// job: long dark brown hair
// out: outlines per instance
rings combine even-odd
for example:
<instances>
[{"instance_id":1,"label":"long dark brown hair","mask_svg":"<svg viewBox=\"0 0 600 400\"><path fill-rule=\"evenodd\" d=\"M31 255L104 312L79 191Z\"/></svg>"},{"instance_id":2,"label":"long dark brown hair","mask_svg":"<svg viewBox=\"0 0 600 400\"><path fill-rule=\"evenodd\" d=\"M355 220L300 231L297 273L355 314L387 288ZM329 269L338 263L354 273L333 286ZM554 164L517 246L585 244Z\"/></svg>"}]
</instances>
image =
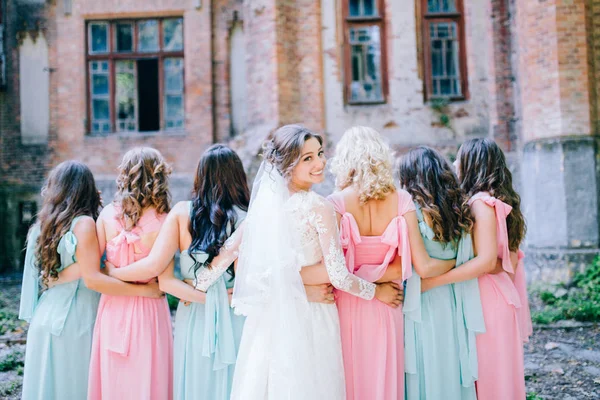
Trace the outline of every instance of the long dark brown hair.
<instances>
[{"instance_id":1,"label":"long dark brown hair","mask_svg":"<svg viewBox=\"0 0 600 400\"><path fill-rule=\"evenodd\" d=\"M414 200L431 219L433 231L435 235L434 240L445 243L456 243L460 238L463 232L471 232L473 221L469 207L467 203L468 198L460 186L458 180L451 167L443 156L434 149L425 146L421 146L410 151L401 157L399 169L400 183L405 190L410 193Z\"/></svg>"},{"instance_id":2,"label":"long dark brown hair","mask_svg":"<svg viewBox=\"0 0 600 400\"><path fill-rule=\"evenodd\" d=\"M461 186L469 198L480 192L486 192L511 206L512 210L507 217L507 223L510 251L517 251L525 235L526 229L525 220L520 207L521 203L520 197L513 187L511 173L507 166L505 155L495 142L486 138L478 138L466 141L460 148L457 156L458 164L458 173Z\"/></svg>"},{"instance_id":3,"label":"long dark brown hair","mask_svg":"<svg viewBox=\"0 0 600 400\"><path fill-rule=\"evenodd\" d=\"M40 234L36 244L35 251L36 264L41 273L42 283L46 286L49 279L58 279L58 270L61 266L61 259L57 251L60 240L70 229L73 219L79 216L91 216L94 220L98 217L101 204L101 199L92 173L85 164L75 161L66 161L53 168L42 190L43 204L37 218L40 228Z\"/></svg>"},{"instance_id":4,"label":"long dark brown hair","mask_svg":"<svg viewBox=\"0 0 600 400\"><path fill-rule=\"evenodd\" d=\"M291 124L280 127L276 130L272 139L267 141L263 146L263 158L274 165L284 178L289 178L295 166L299 163L303 146L308 139L315 138L322 146L323 142L322 137L301 125L295 124Z\"/></svg>"},{"instance_id":5,"label":"long dark brown hair","mask_svg":"<svg viewBox=\"0 0 600 400\"><path fill-rule=\"evenodd\" d=\"M249 192L246 175L240 158L233 150L219 143L208 148L199 161L194 182L190 227L192 242L188 251L193 259L193 251L201 251L208 254L207 265L211 262L218 254L227 239L234 230L239 217L234 208L235 207L247 212L249 201ZM196 261L195 272L202 266ZM233 268L230 266L230 274L234 275Z\"/></svg>"},{"instance_id":6,"label":"long dark brown hair","mask_svg":"<svg viewBox=\"0 0 600 400\"><path fill-rule=\"evenodd\" d=\"M117 180L117 191L115 195L115 202L119 207L118 217L123 219L127 230L135 227L145 208L154 207L159 214L168 213L170 209L170 194L168 184L168 178L172 170L159 151L148 147L135 148L127 152L118 168L119 172Z\"/></svg>"}]
</instances>

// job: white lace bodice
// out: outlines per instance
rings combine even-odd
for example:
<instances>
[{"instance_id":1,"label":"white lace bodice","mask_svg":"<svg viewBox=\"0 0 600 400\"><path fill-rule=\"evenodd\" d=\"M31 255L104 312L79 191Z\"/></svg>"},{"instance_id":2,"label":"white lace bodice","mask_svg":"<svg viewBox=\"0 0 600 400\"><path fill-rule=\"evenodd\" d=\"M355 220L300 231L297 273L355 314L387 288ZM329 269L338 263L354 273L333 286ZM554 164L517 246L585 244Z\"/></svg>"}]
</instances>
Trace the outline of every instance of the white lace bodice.
<instances>
[{"instance_id":1,"label":"white lace bodice","mask_svg":"<svg viewBox=\"0 0 600 400\"><path fill-rule=\"evenodd\" d=\"M321 261L324 263L332 285L336 288L367 300L373 299L375 292L375 284L364 280L349 273L345 263L343 251L340 244L337 220L333 206L322 197L312 191L300 191L291 196L286 205L286 210L290 216L290 227L296 233L299 244L298 252L300 256L302 266L312 265ZM200 290L205 291L215 282L233 261L237 258L243 233L243 224L227 241L217 257L213 260L211 268L203 268L198 271L195 281L195 287Z\"/></svg>"},{"instance_id":2,"label":"white lace bodice","mask_svg":"<svg viewBox=\"0 0 600 400\"><path fill-rule=\"evenodd\" d=\"M302 266L307 266L315 264L319 262L324 258L319 239L319 233L326 234L328 230L323 224L323 217L314 210L319 206L325 206L319 199L317 195L313 195L309 192L302 191L295 194L291 197L288 203L288 211L291 217L290 223L294 230L300 244L299 251Z\"/></svg>"},{"instance_id":3,"label":"white lace bodice","mask_svg":"<svg viewBox=\"0 0 600 400\"><path fill-rule=\"evenodd\" d=\"M375 292L375 285L369 282L350 274L346 266L343 251L339 239L339 233L336 215L333 206L322 197L314 192L310 191L301 191L292 195L288 202L288 211L291 217L289 222L295 230L300 244L299 252L301 257L303 266L313 265L321 261L324 263L332 285L338 289L366 299L373 299Z\"/></svg>"}]
</instances>

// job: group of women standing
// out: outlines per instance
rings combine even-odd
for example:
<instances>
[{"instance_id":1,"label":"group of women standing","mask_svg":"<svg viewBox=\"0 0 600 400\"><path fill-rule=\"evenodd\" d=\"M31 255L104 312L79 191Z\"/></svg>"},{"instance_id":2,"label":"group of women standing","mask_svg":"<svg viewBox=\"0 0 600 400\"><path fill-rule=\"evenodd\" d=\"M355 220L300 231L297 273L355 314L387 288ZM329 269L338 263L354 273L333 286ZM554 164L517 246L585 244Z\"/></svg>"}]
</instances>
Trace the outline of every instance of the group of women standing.
<instances>
[{"instance_id":1,"label":"group of women standing","mask_svg":"<svg viewBox=\"0 0 600 400\"><path fill-rule=\"evenodd\" d=\"M312 399L361 400L422 399L525 399L523 343L532 331L520 247L526 228L503 152L489 139L471 139L460 147L454 170L436 150L419 146L401 157L398 171L394 171L391 150L374 129L363 127L350 128L337 145L331 167L338 190L326 199L310 190L324 180L325 166L322 137L297 124L279 128L264 146L263 162L254 181L251 197L242 163L236 153L224 145L214 145L203 154L197 167L191 201L181 202L171 209L167 178L172 170L157 150L144 148L128 151L119 167L115 200L103 209L91 172L84 164L68 160L52 170L43 191L43 206L29 235L19 316L29 321L22 399L240 399L249 400ZM173 338L165 292L179 298ZM174 255L180 250L180 277L174 271ZM396 187L393 174L398 173L402 190Z\"/></svg>"}]
</instances>

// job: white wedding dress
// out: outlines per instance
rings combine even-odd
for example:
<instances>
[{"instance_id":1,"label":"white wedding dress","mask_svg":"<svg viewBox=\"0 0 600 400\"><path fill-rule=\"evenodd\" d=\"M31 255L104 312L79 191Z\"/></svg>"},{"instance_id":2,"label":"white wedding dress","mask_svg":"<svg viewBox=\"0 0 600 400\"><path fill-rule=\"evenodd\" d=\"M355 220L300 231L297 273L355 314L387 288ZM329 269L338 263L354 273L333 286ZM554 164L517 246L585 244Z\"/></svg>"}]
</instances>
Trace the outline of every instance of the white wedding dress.
<instances>
[{"instance_id":1,"label":"white wedding dress","mask_svg":"<svg viewBox=\"0 0 600 400\"><path fill-rule=\"evenodd\" d=\"M201 268L196 279L196 289L206 290L227 268L241 251L233 303L237 313L239 307L242 314L247 315L235 370L231 400L303 400L322 399L345 400L345 384L338 314L336 304L308 303L299 272L300 267L323 262L334 287L365 299L374 299L375 285L350 274L347 270L339 238L336 216L331 204L314 192L301 191L285 197L276 210L271 203L263 211L278 220L251 221L260 214L260 210L252 216L252 204L259 208L260 194L251 205L246 222L247 226L235 232L223 247L210 268ZM250 253L252 258L260 254L265 261L252 272L242 266L250 263L244 253ZM270 247L269 240L285 249ZM245 282L249 285L238 288L238 282ZM288 262L278 260L289 257Z\"/></svg>"}]
</instances>

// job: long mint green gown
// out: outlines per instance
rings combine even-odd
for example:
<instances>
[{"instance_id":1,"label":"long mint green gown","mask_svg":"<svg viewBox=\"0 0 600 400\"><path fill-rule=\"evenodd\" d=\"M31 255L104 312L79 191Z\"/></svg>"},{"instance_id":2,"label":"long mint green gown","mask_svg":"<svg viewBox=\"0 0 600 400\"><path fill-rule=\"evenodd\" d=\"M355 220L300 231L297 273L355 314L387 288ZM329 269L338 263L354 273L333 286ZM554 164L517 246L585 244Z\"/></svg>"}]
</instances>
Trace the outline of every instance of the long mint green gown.
<instances>
[{"instance_id":1,"label":"long mint green gown","mask_svg":"<svg viewBox=\"0 0 600 400\"><path fill-rule=\"evenodd\" d=\"M40 284L39 272L35 265L35 246L40 234L39 226L35 225L29 233L24 269L19 318L30 322L27 338L22 395L22 400L84 400L87 396L89 366L93 331L100 294L88 289L82 279L67 283L57 285L44 291L38 299ZM72 221L70 229L60 240L57 251L60 255L61 263L60 272L76 262L75 254L77 245L77 239L72 231L80 216Z\"/></svg>"},{"instance_id":2,"label":"long mint green gown","mask_svg":"<svg viewBox=\"0 0 600 400\"><path fill-rule=\"evenodd\" d=\"M407 292L405 309L405 348L406 400L463 400L476 399L475 382L477 378L477 355L475 335L484 332L485 328L477 279L455 284L438 287L421 294L420 303L410 302L415 297L407 295L413 291L420 292L420 278L415 274L407 283ZM415 203L422 238L429 256L434 258L447 260L456 258L456 267L474 257L471 236L467 234L456 244L434 241L434 231L425 222L420 207Z\"/></svg>"},{"instance_id":3,"label":"long mint green gown","mask_svg":"<svg viewBox=\"0 0 600 400\"><path fill-rule=\"evenodd\" d=\"M175 316L174 351L174 400L228 400L231 392L233 375L245 317L235 315L230 305L227 290L233 287L234 282L227 271L208 289L205 304L193 303L187 306L180 302ZM180 266L182 279L194 279L194 260L187 250L183 250L180 257ZM206 253L196 252L193 257L200 263L204 262L208 257ZM244 210L236 209L239 225L245 216Z\"/></svg>"}]
</instances>

